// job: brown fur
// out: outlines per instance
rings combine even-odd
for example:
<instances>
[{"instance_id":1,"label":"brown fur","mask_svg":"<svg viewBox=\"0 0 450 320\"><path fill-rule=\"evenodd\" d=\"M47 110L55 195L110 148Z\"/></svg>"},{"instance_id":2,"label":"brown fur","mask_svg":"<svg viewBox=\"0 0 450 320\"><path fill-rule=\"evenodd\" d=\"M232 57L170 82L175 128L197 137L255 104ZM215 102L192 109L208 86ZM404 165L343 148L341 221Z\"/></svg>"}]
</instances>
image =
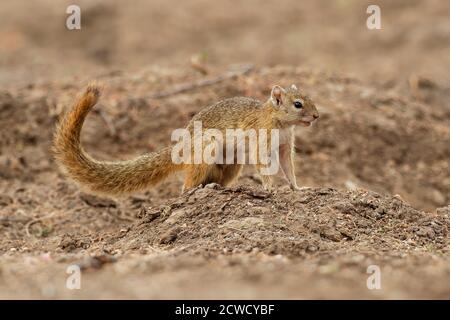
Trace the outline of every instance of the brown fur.
<instances>
[{"instance_id":1,"label":"brown fur","mask_svg":"<svg viewBox=\"0 0 450 320\"><path fill-rule=\"evenodd\" d=\"M54 139L54 151L56 159L59 165L65 169L65 173L77 182L95 192L110 194L118 194L131 192L144 189L159 182L173 172L182 168L173 164L171 160L171 148L165 148L160 151L155 153L145 154L132 160L112 162L98 161L89 156L83 149L80 144L80 134L83 123L88 113L97 102L100 95L99 88L95 85L90 85L72 109L60 123L56 131Z\"/></svg>"},{"instance_id":2,"label":"brown fur","mask_svg":"<svg viewBox=\"0 0 450 320\"><path fill-rule=\"evenodd\" d=\"M57 162L64 169L66 174L77 182L95 192L117 195L142 190L154 185L176 171L183 170L185 174L184 189L215 182L225 186L232 183L240 174L243 165L237 164L173 164L171 157L172 147L165 148L157 152L143 155L132 160L111 162L95 160L84 151L80 144L80 135L83 123L88 113L97 102L100 95L100 89L94 84L90 84L70 112L66 115L57 128L54 139L54 151ZM289 150L281 155L285 160L286 169L281 162L283 169L293 188L298 188L296 184L292 165L293 135L292 126L298 124L306 124L301 120L307 117L309 123L319 116L312 100L300 94L294 86L285 90L275 85L270 99L265 104L253 99L240 97L223 100L202 110L192 119L187 127L192 133L194 121L202 121L203 129L217 129L225 133L225 129L265 129L270 130L275 128L287 131L290 137L280 150ZM302 99L303 107L300 111L293 108L293 102L298 99ZM270 187L270 177L262 176L265 187ZM256 164L257 170L261 166Z\"/></svg>"}]
</instances>

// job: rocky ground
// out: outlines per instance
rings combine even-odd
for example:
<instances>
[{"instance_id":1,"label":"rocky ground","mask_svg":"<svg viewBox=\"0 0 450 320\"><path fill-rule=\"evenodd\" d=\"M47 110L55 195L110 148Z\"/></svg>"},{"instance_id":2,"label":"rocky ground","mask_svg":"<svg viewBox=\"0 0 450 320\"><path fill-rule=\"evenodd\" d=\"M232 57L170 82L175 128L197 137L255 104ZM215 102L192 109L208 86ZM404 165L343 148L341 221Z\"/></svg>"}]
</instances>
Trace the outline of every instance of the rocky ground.
<instances>
[{"instance_id":1,"label":"rocky ground","mask_svg":"<svg viewBox=\"0 0 450 320\"><path fill-rule=\"evenodd\" d=\"M208 4L198 0L175 12L179 26L154 35L154 42L142 41L139 23L145 23L138 9L96 4L86 10L95 31L89 41L84 34L69 37L64 31L51 33L53 23L50 2L41 1L48 12L37 6L35 15L46 18L42 26L22 16L21 4L1 4L16 15L0 12L7 27L1 31L0 118L0 298L395 298L450 298L450 101L448 20L445 2L400 1L385 5L385 33L365 38L366 29L354 29L365 17L343 20L363 5L353 2L338 2L322 12L313 1L295 11L288 7L269 7L254 13L248 3L238 12L223 1L205 22L197 21L190 26L191 37L180 36L180 30L193 21L192 13ZM87 83L94 79L104 84L101 101L87 119L81 139L88 152L99 159L126 159L170 145L171 130L183 127L198 110L220 99L240 95L266 100L273 84L295 84L314 99L322 117L311 127L296 129L296 171L299 184L310 188L292 193L281 176L273 193L264 191L253 169L249 167L231 189L209 184L180 195L182 176L173 176L152 190L120 198L102 198L91 195L63 177L54 162L50 149L55 123ZM66 289L67 267L78 264L82 271L81 290ZM381 268L381 290L368 290L369 266ZM150 3L154 18L149 25L164 22L166 4ZM336 26L353 31L355 43L351 43L334 30ZM275 39L264 54L252 54L258 43ZM229 16L219 12L235 12L236 27L228 30ZM210 57L203 61L195 50L207 47ZM107 25L105 16L112 15L121 28ZM194 38L193 34L214 23L209 33ZM287 29L293 34L275 38L276 30ZM269 8L287 19L270 19ZM96 36L109 27L115 31L104 38ZM170 43L177 43L182 50L169 50ZM321 35L321 42L312 36L312 28ZM300 36L303 46L288 40ZM57 54L68 48L66 58ZM39 30L49 36L36 37Z\"/></svg>"}]
</instances>

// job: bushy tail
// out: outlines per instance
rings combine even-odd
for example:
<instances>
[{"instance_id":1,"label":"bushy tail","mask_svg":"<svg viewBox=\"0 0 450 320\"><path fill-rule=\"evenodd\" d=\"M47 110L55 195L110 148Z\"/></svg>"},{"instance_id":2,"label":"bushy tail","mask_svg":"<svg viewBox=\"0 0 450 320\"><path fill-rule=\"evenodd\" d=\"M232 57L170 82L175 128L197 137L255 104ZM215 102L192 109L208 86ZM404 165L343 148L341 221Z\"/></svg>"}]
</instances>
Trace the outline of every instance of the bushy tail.
<instances>
[{"instance_id":1,"label":"bushy tail","mask_svg":"<svg viewBox=\"0 0 450 320\"><path fill-rule=\"evenodd\" d=\"M55 132L53 148L57 163L64 169L65 174L77 182L95 192L114 195L142 190L159 182L173 172L182 169L180 165L173 164L171 157L171 147L165 148L158 152L142 155L132 160L112 162L100 161L94 159L83 150L80 143L80 133L86 116L99 99L100 91L97 85L91 83L81 97L59 124Z\"/></svg>"}]
</instances>

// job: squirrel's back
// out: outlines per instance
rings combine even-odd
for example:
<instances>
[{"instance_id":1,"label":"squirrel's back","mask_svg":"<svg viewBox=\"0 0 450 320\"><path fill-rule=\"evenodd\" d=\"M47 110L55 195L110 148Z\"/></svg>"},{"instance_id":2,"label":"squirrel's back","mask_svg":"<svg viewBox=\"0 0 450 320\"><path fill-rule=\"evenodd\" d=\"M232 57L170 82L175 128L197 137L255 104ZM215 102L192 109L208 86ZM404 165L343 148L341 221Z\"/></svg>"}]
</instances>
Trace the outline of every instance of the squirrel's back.
<instances>
[{"instance_id":1,"label":"squirrel's back","mask_svg":"<svg viewBox=\"0 0 450 320\"><path fill-rule=\"evenodd\" d=\"M203 109L192 118L190 125L195 121L201 121L203 128L225 129L242 128L245 124L246 119L260 119L260 113L263 112L263 104L258 100L246 97L234 97L222 100Z\"/></svg>"}]
</instances>

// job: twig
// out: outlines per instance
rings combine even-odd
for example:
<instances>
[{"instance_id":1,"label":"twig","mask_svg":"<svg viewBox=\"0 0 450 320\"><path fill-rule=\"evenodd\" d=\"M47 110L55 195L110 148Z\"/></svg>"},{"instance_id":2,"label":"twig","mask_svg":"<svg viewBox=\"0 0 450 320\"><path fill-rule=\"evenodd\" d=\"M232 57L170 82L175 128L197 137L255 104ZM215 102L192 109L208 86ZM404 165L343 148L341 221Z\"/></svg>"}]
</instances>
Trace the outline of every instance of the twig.
<instances>
[{"instance_id":1,"label":"twig","mask_svg":"<svg viewBox=\"0 0 450 320\"><path fill-rule=\"evenodd\" d=\"M52 217L55 213L56 212L53 212L49 214L42 217L36 218L28 222L25 226L25 230L28 237L32 237L31 236L29 229L33 224L42 220Z\"/></svg>"},{"instance_id":2,"label":"twig","mask_svg":"<svg viewBox=\"0 0 450 320\"><path fill-rule=\"evenodd\" d=\"M195 82L184 83L176 86L176 87L168 90L154 93L146 97L149 99L158 99L181 93L195 89L201 87L209 86L223 81L229 79L246 74L253 70L254 66L249 64L250 65L245 65L240 68L236 70L227 71L227 72L221 75L215 77L211 77L195 81Z\"/></svg>"}]
</instances>

